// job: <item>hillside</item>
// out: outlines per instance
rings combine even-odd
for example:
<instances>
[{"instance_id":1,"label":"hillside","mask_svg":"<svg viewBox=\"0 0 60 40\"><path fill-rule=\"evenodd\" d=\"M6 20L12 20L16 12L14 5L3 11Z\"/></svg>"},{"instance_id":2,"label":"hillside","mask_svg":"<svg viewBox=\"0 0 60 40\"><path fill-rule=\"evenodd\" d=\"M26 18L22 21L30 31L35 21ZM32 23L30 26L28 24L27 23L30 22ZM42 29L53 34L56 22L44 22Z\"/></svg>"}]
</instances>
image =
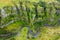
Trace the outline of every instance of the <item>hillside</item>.
<instances>
[{"instance_id":1,"label":"hillside","mask_svg":"<svg viewBox=\"0 0 60 40\"><path fill-rule=\"evenodd\" d=\"M58 1L56 0L39 0L41 1L37 0L19 0L21 1L17 0L0 0L0 40L60 40L60 5L59 0Z\"/></svg>"}]
</instances>

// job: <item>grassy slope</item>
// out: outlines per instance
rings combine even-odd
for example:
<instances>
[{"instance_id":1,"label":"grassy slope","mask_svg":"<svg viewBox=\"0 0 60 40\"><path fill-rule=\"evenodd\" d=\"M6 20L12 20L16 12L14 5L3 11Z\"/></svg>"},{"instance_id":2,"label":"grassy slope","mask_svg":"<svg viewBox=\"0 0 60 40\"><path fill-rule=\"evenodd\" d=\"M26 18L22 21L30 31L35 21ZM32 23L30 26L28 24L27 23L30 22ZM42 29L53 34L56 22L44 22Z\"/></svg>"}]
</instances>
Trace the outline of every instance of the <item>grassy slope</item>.
<instances>
[{"instance_id":1,"label":"grassy slope","mask_svg":"<svg viewBox=\"0 0 60 40\"><path fill-rule=\"evenodd\" d=\"M12 1L16 2L16 3L20 0L0 0L0 8L2 8L2 7L7 5L11 6L13 4ZM58 2L55 0L41 0L46 2L48 3L51 2ZM35 2L39 2L39 0L31 0L33 1L30 0L28 1ZM21 0L23 1L25 0Z\"/></svg>"},{"instance_id":2,"label":"grassy slope","mask_svg":"<svg viewBox=\"0 0 60 40\"><path fill-rule=\"evenodd\" d=\"M48 27L44 26L46 27L40 27L40 31L42 32L38 35L39 36L35 38L31 37L28 39L33 40L60 40L60 26L54 27ZM17 34L14 38L14 39L19 40L26 40L27 37L26 36L28 30L25 26L25 29L24 27L18 36ZM11 40L11 39L12 38L8 39Z\"/></svg>"},{"instance_id":3,"label":"grassy slope","mask_svg":"<svg viewBox=\"0 0 60 40\"><path fill-rule=\"evenodd\" d=\"M1 8L5 6L10 5L8 6L12 5L12 4L11 0L0 0L0 8Z\"/></svg>"},{"instance_id":4,"label":"grassy slope","mask_svg":"<svg viewBox=\"0 0 60 40\"><path fill-rule=\"evenodd\" d=\"M30 40L60 40L60 26L54 27L50 27L46 26L44 27L40 27L40 29L41 33L39 34L37 38L33 39L35 38L30 37ZM28 29L26 27L22 29L20 33L19 31L20 34L15 36L14 39L19 40L26 40L27 37L26 36ZM19 27L19 22L13 24L9 26L8 26L7 30L9 30L9 31L13 29L15 29L15 28L18 24ZM7 39L9 40L13 39L11 38ZM17 25L16 26L16 24L17 24ZM14 27L13 28L13 26L14 26ZM18 29L18 28L17 27L17 29ZM13 31L14 31L15 30L13 30Z\"/></svg>"},{"instance_id":5,"label":"grassy slope","mask_svg":"<svg viewBox=\"0 0 60 40\"><path fill-rule=\"evenodd\" d=\"M35 39L34 40L60 40L60 26L58 26L54 28L53 27L41 27L40 31L41 31L41 34L39 34L39 36ZM0 0L0 8L2 8L3 6L6 6L6 5L12 5L11 0ZM22 31L20 35L22 36L22 37L18 36L14 38L17 40L18 38L19 40L22 39L23 40L23 38L26 38L25 36L23 37L23 35L25 35L27 31L27 29L26 28L22 29L23 32ZM55 1L55 0L45 0L47 2ZM23 30L26 29L26 32ZM31 37L30 40L33 40ZM35 0L33 0L33 3ZM22 33L25 33L25 34L22 34ZM11 27L12 25L10 25ZM8 29L8 30L10 30ZM19 39L19 38L21 38ZM27 40L25 39L25 40ZM14 24L13 24L14 25ZM9 40L9 39L8 39ZM11 40L11 39L10 39Z\"/></svg>"}]
</instances>

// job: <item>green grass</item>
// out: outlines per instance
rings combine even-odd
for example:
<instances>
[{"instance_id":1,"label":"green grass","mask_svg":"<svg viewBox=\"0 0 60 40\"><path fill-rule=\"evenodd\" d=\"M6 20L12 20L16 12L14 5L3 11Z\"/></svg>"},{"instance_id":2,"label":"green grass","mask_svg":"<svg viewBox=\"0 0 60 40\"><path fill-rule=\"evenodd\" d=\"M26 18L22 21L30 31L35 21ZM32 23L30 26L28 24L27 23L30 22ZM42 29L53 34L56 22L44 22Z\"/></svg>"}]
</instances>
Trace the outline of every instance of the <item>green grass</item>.
<instances>
[{"instance_id":1,"label":"green grass","mask_svg":"<svg viewBox=\"0 0 60 40\"><path fill-rule=\"evenodd\" d=\"M30 36L29 40L56 40L60 39L60 26L54 27L48 27L44 26L46 27L40 27L40 32L41 30L40 34L38 34L37 38L32 38L34 37ZM17 40L26 40L27 39L27 35L26 37L28 30L28 28L24 27L26 28L23 28L20 32L20 34L15 36L14 39ZM31 34L30 33L30 35L31 35Z\"/></svg>"},{"instance_id":2,"label":"green grass","mask_svg":"<svg viewBox=\"0 0 60 40\"><path fill-rule=\"evenodd\" d=\"M5 30L14 32L18 30L20 27L20 22L18 21L16 22L15 22L12 24L11 24L4 28Z\"/></svg>"},{"instance_id":3,"label":"green grass","mask_svg":"<svg viewBox=\"0 0 60 40\"><path fill-rule=\"evenodd\" d=\"M1 0L0 3L0 8L4 7L5 6L13 6L13 2L17 3L17 5L19 1L22 1L20 0ZM45 2L47 3L52 2L58 2L55 0L40 0ZM31 2L39 2L39 0L31 0L33 1L29 0ZM25 0L21 0L23 1Z\"/></svg>"},{"instance_id":4,"label":"green grass","mask_svg":"<svg viewBox=\"0 0 60 40\"><path fill-rule=\"evenodd\" d=\"M29 40L60 40L60 26L53 27L43 26L45 27L40 27L40 34L37 34L39 35L35 38L30 35L32 34L29 34ZM18 21L16 22L15 22L11 24L4 28L4 30L0 29L0 34L2 34L6 31L5 30L9 32L17 32L20 27L21 29L21 24L24 26L25 26L20 32L19 30L19 35L17 35L11 38L6 39L9 40L27 40L27 36L28 28L24 25L26 24L28 23L26 23L22 21L23 22ZM7 1L9 0L2 1L2 0L0 2L0 8L3 8L5 6L12 6L13 5L12 0ZM47 3L50 2L56 2L56 0L45 0L46 4ZM38 2L40 0L33 0L30 2ZM16 0L13 1L17 3L18 3L19 0L16 2ZM0 38L0 40L4 40L4 38ZM29 5L29 6L31 9L31 5L33 4ZM43 1L45 1L43 0L41 0ZM22 1L23 1L24 0L22 0ZM60 16L59 15L59 17L60 17ZM23 23L24 24L22 24L22 23Z\"/></svg>"}]
</instances>

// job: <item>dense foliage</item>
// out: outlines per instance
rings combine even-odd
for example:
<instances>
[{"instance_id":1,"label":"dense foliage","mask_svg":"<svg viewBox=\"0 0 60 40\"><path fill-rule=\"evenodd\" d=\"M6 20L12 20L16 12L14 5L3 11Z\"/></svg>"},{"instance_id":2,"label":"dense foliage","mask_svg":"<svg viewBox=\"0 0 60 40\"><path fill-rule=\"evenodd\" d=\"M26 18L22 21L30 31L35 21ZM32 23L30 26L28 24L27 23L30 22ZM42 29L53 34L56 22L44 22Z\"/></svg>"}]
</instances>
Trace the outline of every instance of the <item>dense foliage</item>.
<instances>
[{"instance_id":1,"label":"dense foliage","mask_svg":"<svg viewBox=\"0 0 60 40\"><path fill-rule=\"evenodd\" d=\"M33 40L33 39L36 40L35 38L37 37L38 34L40 34L40 27L44 27L44 26L52 26L52 27L55 27L55 26L60 26L60 3L59 2L58 3L52 2L51 3L47 3L43 1L39 1L39 2L30 2L30 1L19 1L19 3L17 4L15 2L13 2L13 6L5 6L3 8L0 9L0 31L2 31L2 32L0 32L0 37L1 37L1 40L5 40L6 39L6 40L25 40L30 38L30 40ZM22 37L22 38L18 38L18 37L16 37L18 35L20 34L20 30L22 35L19 36ZM29 37L32 36L32 39ZM17 38L15 39L15 37ZM24 37L24 39L22 39ZM9 37L10 39L8 39ZM22 31L23 30L23 31ZM31 34L31 35L30 35ZM25 36L24 35L25 35ZM27 35L27 36L26 36ZM59 37L59 36L58 36ZM27 37L27 38L26 38ZM3 39L2 39L3 38Z\"/></svg>"}]
</instances>

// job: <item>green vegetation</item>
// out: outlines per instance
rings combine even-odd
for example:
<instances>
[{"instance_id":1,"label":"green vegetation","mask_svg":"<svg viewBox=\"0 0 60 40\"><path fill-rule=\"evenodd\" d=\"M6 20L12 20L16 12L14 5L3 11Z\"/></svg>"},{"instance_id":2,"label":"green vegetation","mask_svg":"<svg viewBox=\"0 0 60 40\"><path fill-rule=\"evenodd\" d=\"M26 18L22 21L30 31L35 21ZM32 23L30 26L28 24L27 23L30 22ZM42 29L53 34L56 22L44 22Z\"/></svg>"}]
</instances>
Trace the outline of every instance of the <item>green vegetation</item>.
<instances>
[{"instance_id":1,"label":"green vegetation","mask_svg":"<svg viewBox=\"0 0 60 40\"><path fill-rule=\"evenodd\" d=\"M22 0L16 0L18 1L15 0L11 1L13 0L8 0L10 1L7 1L3 3L3 1L1 1L0 6L0 40L60 40L60 2L59 4L60 1L58 0L33 0L32 1L28 0L30 1L24 0L20 1Z\"/></svg>"}]
</instances>

